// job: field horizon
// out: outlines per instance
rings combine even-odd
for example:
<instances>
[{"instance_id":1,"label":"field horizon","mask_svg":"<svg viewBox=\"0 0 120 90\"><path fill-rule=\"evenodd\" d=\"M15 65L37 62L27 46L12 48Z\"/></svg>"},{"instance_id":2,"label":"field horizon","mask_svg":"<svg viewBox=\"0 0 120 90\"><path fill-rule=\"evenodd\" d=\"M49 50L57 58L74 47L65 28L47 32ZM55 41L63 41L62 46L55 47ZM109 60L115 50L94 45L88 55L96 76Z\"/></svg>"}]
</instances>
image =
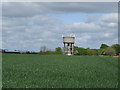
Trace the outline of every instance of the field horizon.
<instances>
[{"instance_id":1,"label":"field horizon","mask_svg":"<svg viewBox=\"0 0 120 90\"><path fill-rule=\"evenodd\" d=\"M117 88L118 86L118 58L112 57L92 56L76 56L56 55L49 55L29 54L2 54L2 74L3 88Z\"/></svg>"}]
</instances>

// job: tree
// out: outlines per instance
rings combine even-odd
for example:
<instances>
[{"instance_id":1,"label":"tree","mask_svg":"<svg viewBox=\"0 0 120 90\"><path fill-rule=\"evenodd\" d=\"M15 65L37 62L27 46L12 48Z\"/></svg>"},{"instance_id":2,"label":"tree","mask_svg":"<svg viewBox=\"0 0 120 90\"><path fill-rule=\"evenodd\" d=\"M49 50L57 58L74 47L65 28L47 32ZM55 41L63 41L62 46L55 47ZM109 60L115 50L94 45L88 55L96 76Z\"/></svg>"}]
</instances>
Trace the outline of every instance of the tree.
<instances>
[{"instance_id":1,"label":"tree","mask_svg":"<svg viewBox=\"0 0 120 90\"><path fill-rule=\"evenodd\" d=\"M48 55L55 54L57 53L54 51L50 51L50 50L45 53L46 54Z\"/></svg>"},{"instance_id":2,"label":"tree","mask_svg":"<svg viewBox=\"0 0 120 90\"><path fill-rule=\"evenodd\" d=\"M74 53L75 55L79 55L79 51L78 53L79 49L78 51L79 47L78 46L74 46Z\"/></svg>"},{"instance_id":3,"label":"tree","mask_svg":"<svg viewBox=\"0 0 120 90\"><path fill-rule=\"evenodd\" d=\"M41 46L40 51L41 52L46 52L47 51L47 47L45 46Z\"/></svg>"},{"instance_id":4,"label":"tree","mask_svg":"<svg viewBox=\"0 0 120 90\"><path fill-rule=\"evenodd\" d=\"M57 47L55 50L56 53L58 54L62 54L62 50L61 47Z\"/></svg>"},{"instance_id":5,"label":"tree","mask_svg":"<svg viewBox=\"0 0 120 90\"><path fill-rule=\"evenodd\" d=\"M98 55L102 55L103 51L103 49L98 49Z\"/></svg>"},{"instance_id":6,"label":"tree","mask_svg":"<svg viewBox=\"0 0 120 90\"><path fill-rule=\"evenodd\" d=\"M100 50L101 49L105 49L105 48L109 47L109 46L105 44L101 44Z\"/></svg>"},{"instance_id":7,"label":"tree","mask_svg":"<svg viewBox=\"0 0 120 90\"><path fill-rule=\"evenodd\" d=\"M2 53L5 53L5 49L2 49Z\"/></svg>"},{"instance_id":8,"label":"tree","mask_svg":"<svg viewBox=\"0 0 120 90\"><path fill-rule=\"evenodd\" d=\"M87 50L83 48L78 48L78 53L81 55L87 55Z\"/></svg>"},{"instance_id":9,"label":"tree","mask_svg":"<svg viewBox=\"0 0 120 90\"><path fill-rule=\"evenodd\" d=\"M26 54L30 54L30 51L26 51Z\"/></svg>"},{"instance_id":10,"label":"tree","mask_svg":"<svg viewBox=\"0 0 120 90\"><path fill-rule=\"evenodd\" d=\"M91 49L95 51L94 55L99 55L99 49Z\"/></svg>"},{"instance_id":11,"label":"tree","mask_svg":"<svg viewBox=\"0 0 120 90\"><path fill-rule=\"evenodd\" d=\"M116 55L119 55L120 51L120 45L118 44L113 44L111 47L115 49L116 53Z\"/></svg>"},{"instance_id":12,"label":"tree","mask_svg":"<svg viewBox=\"0 0 120 90\"><path fill-rule=\"evenodd\" d=\"M95 50L91 49L87 49L87 55L96 55L97 52Z\"/></svg>"},{"instance_id":13,"label":"tree","mask_svg":"<svg viewBox=\"0 0 120 90\"><path fill-rule=\"evenodd\" d=\"M116 54L115 49L111 47L108 47L104 49L102 53L102 55L108 55L112 56Z\"/></svg>"}]
</instances>

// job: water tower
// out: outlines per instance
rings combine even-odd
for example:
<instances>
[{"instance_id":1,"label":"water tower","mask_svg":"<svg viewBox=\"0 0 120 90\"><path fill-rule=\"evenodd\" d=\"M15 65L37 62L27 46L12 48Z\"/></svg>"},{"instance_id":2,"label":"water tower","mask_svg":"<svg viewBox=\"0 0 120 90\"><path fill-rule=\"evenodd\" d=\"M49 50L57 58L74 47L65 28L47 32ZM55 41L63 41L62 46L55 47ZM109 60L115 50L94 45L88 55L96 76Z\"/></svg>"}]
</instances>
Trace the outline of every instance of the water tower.
<instances>
[{"instance_id":1,"label":"water tower","mask_svg":"<svg viewBox=\"0 0 120 90\"><path fill-rule=\"evenodd\" d=\"M75 35L66 35L68 36L63 36L63 40L64 48L64 54L69 55L73 55L74 47Z\"/></svg>"}]
</instances>

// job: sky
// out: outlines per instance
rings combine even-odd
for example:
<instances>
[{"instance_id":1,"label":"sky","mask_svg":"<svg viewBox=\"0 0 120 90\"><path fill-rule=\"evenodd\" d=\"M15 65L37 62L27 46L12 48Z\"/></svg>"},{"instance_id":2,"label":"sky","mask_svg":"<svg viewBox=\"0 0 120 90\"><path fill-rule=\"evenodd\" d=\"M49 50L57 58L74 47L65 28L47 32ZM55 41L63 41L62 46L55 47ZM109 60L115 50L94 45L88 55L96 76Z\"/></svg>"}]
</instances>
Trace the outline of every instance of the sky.
<instances>
[{"instance_id":1,"label":"sky","mask_svg":"<svg viewBox=\"0 0 120 90\"><path fill-rule=\"evenodd\" d=\"M53 50L57 47L63 47L63 42L62 35L71 34L75 34L75 46L77 46L85 48L99 48L102 43L109 45L116 44L118 43L118 3L116 2L3 2L2 5L2 48L12 50L22 50L39 51L41 46L46 46L49 50Z\"/></svg>"}]
</instances>

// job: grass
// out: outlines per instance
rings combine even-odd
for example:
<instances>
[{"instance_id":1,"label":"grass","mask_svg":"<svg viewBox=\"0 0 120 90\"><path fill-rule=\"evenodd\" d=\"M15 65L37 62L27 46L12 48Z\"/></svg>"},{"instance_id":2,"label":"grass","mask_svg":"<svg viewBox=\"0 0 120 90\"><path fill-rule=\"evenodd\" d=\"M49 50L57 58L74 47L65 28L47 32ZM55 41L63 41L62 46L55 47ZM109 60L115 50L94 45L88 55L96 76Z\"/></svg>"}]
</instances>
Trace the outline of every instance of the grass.
<instances>
[{"instance_id":1,"label":"grass","mask_svg":"<svg viewBox=\"0 0 120 90\"><path fill-rule=\"evenodd\" d=\"M91 56L75 56L55 55L35 55L27 54L3 54L3 87L6 88L117 88L118 86L118 58L109 57Z\"/></svg>"}]
</instances>

